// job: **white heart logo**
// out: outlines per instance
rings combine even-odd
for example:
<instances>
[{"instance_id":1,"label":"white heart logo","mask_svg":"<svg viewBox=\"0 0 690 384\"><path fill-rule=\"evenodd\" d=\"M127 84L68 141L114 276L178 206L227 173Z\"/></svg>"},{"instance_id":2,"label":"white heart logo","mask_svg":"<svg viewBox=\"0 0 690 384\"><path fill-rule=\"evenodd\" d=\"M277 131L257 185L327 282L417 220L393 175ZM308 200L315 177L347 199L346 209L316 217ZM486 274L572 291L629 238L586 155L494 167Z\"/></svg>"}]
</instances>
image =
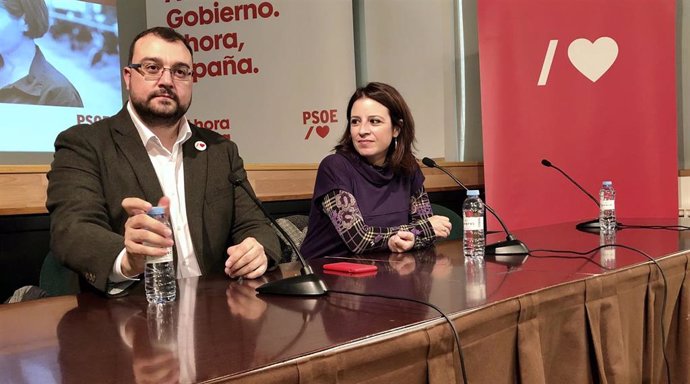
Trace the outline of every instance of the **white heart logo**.
<instances>
[{"instance_id":1,"label":"white heart logo","mask_svg":"<svg viewBox=\"0 0 690 384\"><path fill-rule=\"evenodd\" d=\"M618 54L618 45L611 37L601 37L593 43L584 38L574 40L568 47L568 56L573 66L581 72L585 76L593 82L595 82L610 68L616 59Z\"/></svg>"}]
</instances>

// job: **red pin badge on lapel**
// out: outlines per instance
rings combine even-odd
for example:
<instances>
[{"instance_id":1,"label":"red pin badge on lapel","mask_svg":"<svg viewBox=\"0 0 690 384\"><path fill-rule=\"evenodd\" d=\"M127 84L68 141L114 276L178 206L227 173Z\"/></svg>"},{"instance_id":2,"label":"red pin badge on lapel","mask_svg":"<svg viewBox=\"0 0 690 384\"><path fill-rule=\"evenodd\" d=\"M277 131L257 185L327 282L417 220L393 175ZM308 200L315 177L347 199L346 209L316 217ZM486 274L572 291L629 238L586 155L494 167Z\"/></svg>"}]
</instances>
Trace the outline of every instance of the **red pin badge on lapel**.
<instances>
[{"instance_id":1,"label":"red pin badge on lapel","mask_svg":"<svg viewBox=\"0 0 690 384\"><path fill-rule=\"evenodd\" d=\"M206 145L203 141L198 141L194 143L195 148L199 151L203 151L206 150L207 146Z\"/></svg>"}]
</instances>

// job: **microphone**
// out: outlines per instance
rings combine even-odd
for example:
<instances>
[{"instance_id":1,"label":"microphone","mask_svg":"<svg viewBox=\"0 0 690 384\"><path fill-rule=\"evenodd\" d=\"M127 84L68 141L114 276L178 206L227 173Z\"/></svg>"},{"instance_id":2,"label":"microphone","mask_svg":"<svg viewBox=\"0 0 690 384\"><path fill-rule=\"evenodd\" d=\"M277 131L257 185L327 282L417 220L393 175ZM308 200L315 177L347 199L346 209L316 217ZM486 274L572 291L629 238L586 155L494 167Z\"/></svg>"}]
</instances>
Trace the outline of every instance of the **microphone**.
<instances>
[{"instance_id":1,"label":"microphone","mask_svg":"<svg viewBox=\"0 0 690 384\"><path fill-rule=\"evenodd\" d=\"M239 179L236 175L231 174L228 179L234 186L242 188L254 203L262 211L264 215L280 232L288 242L290 246L295 252L302 267L300 271L301 275L291 277L266 283L255 289L258 293L265 294L289 295L300 296L316 296L325 294L327 291L325 284L313 271L311 267L306 261L300 251L286 231L282 228L268 212L261 203L249 190L243 183L244 179Z\"/></svg>"},{"instance_id":2,"label":"microphone","mask_svg":"<svg viewBox=\"0 0 690 384\"><path fill-rule=\"evenodd\" d=\"M558 167L554 165L548 160L542 158L541 163L543 166L552 168L558 171L564 176L573 184L577 187L595 203L599 208L600 204L594 196L588 192L578 183ZM599 233L600 231L599 218L590 220L576 224L576 229L582 231L586 232ZM617 227L621 227L621 223L617 222Z\"/></svg>"},{"instance_id":3,"label":"microphone","mask_svg":"<svg viewBox=\"0 0 690 384\"><path fill-rule=\"evenodd\" d=\"M506 240L494 244L486 245L485 250L485 256L495 256L495 261L500 262L499 257L501 255L524 255L529 253L529 250L526 245L511 234L505 224L491 207L485 203L484 206L498 221L506 235ZM422 162L425 166L438 169L447 175L466 191L468 188L452 174L443 167L439 166L435 161L427 157L423 157Z\"/></svg>"}]
</instances>

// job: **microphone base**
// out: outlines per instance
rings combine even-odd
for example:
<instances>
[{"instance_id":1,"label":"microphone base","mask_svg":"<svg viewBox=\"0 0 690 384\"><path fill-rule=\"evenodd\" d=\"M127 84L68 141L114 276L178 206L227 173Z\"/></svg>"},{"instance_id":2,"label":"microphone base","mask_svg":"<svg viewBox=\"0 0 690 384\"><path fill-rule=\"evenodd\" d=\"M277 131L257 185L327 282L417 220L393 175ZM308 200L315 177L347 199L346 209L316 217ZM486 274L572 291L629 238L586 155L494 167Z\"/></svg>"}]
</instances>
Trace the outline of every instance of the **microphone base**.
<instances>
[{"instance_id":1,"label":"microphone base","mask_svg":"<svg viewBox=\"0 0 690 384\"><path fill-rule=\"evenodd\" d=\"M529 250L525 244L519 240L515 239L511 240L507 240L500 242L488 245L485 248L485 256L496 256L496 258L504 256L523 256L529 254Z\"/></svg>"},{"instance_id":2,"label":"microphone base","mask_svg":"<svg viewBox=\"0 0 690 384\"><path fill-rule=\"evenodd\" d=\"M576 229L583 232L594 233L600 233L601 227L600 229L599 218L587 221L576 224ZM620 222L616 222L617 229L618 228L620 228L622 224Z\"/></svg>"},{"instance_id":3,"label":"microphone base","mask_svg":"<svg viewBox=\"0 0 690 384\"><path fill-rule=\"evenodd\" d=\"M529 254L529 250L525 244L519 240L515 239L511 239L485 246L485 260L496 263L506 265L510 267L516 267L524 264Z\"/></svg>"},{"instance_id":4,"label":"microphone base","mask_svg":"<svg viewBox=\"0 0 690 384\"><path fill-rule=\"evenodd\" d=\"M290 295L293 296L317 296L324 295L327 291L325 284L317 275L312 273L300 275L266 283L257 288L256 291L260 294Z\"/></svg>"}]
</instances>

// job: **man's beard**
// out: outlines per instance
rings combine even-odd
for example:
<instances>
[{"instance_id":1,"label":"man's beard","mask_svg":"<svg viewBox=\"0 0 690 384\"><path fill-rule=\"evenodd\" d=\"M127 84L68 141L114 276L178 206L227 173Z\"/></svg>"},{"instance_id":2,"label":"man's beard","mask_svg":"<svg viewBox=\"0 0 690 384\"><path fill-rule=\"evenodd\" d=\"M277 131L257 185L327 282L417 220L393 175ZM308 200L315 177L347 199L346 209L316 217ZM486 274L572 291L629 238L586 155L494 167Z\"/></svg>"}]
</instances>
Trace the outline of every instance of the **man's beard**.
<instances>
[{"instance_id":1,"label":"man's beard","mask_svg":"<svg viewBox=\"0 0 690 384\"><path fill-rule=\"evenodd\" d=\"M145 100L130 98L132 105L144 124L151 126L171 125L176 123L184 116L190 105L182 106L176 93L171 90L161 89L148 96ZM161 95L166 95L170 96L169 103L173 103L177 106L173 109L152 106L151 101L156 97Z\"/></svg>"}]
</instances>

